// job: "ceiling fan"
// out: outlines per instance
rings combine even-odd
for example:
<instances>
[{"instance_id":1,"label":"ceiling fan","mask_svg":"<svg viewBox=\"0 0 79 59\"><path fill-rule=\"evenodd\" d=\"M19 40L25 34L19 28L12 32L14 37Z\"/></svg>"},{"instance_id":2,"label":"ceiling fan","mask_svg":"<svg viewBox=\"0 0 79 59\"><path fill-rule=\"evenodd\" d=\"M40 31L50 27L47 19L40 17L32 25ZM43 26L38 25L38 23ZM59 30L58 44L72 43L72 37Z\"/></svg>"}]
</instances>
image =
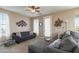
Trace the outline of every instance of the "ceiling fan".
<instances>
[{"instance_id":1,"label":"ceiling fan","mask_svg":"<svg viewBox=\"0 0 79 59\"><path fill-rule=\"evenodd\" d=\"M27 10L26 11L38 12L40 12L39 8L40 10L40 7L38 6L27 6Z\"/></svg>"}]
</instances>

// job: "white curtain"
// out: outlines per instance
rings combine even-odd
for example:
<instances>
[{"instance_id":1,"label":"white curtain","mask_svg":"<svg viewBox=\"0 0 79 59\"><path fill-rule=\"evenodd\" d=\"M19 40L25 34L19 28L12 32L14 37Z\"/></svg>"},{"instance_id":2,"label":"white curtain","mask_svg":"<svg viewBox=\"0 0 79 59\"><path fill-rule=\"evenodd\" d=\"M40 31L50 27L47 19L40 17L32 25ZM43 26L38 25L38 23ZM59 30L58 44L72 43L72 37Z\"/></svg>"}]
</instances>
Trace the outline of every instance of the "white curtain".
<instances>
[{"instance_id":1,"label":"white curtain","mask_svg":"<svg viewBox=\"0 0 79 59\"><path fill-rule=\"evenodd\" d=\"M7 15L8 14L0 13L0 40L4 40L8 38L10 34L9 25L9 16Z\"/></svg>"},{"instance_id":2,"label":"white curtain","mask_svg":"<svg viewBox=\"0 0 79 59\"><path fill-rule=\"evenodd\" d=\"M44 35L48 37L50 37L51 33L51 17L49 16L45 17L44 18Z\"/></svg>"},{"instance_id":3,"label":"white curtain","mask_svg":"<svg viewBox=\"0 0 79 59\"><path fill-rule=\"evenodd\" d=\"M39 34L39 19L34 19L33 24L33 30L38 36Z\"/></svg>"}]
</instances>

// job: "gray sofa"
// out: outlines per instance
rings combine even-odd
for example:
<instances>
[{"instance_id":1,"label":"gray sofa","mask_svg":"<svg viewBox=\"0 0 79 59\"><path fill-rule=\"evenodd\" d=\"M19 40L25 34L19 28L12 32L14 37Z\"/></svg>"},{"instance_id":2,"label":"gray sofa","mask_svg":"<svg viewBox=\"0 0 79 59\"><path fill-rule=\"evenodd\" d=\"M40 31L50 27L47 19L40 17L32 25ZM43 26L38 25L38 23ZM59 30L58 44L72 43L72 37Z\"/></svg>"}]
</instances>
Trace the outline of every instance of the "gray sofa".
<instances>
[{"instance_id":1,"label":"gray sofa","mask_svg":"<svg viewBox=\"0 0 79 59\"><path fill-rule=\"evenodd\" d=\"M12 33L12 40L15 40L16 43L20 43L27 40L34 39L36 37L36 33L31 32L33 33L30 32L32 31L23 31L25 32L20 32L18 36L17 33ZM19 35L20 35L20 36L19 37Z\"/></svg>"},{"instance_id":2,"label":"gray sofa","mask_svg":"<svg viewBox=\"0 0 79 59\"><path fill-rule=\"evenodd\" d=\"M63 44L65 47L62 48L61 46L60 48L55 48L53 46L49 46L49 44L51 44L51 42L48 42L43 40L35 40L35 42L32 43L31 45L29 45L28 50L29 53L79 53L79 47L77 47L75 44L71 43L69 40L65 40L65 44ZM76 32L70 31L70 35L67 35L65 31L62 35L60 35L60 38L63 40L64 38L71 39L69 38L71 35L72 37L76 41L77 44L79 39L79 33L76 33ZM68 37L68 38L67 37Z\"/></svg>"}]
</instances>

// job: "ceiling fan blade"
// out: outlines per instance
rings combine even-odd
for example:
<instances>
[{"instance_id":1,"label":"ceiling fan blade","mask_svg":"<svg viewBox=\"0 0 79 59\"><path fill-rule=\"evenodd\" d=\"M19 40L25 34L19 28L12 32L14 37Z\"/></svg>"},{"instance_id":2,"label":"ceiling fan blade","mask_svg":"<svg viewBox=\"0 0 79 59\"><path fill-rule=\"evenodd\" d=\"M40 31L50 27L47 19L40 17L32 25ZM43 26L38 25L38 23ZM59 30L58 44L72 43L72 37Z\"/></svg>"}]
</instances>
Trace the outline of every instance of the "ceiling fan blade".
<instances>
[{"instance_id":1,"label":"ceiling fan blade","mask_svg":"<svg viewBox=\"0 0 79 59\"><path fill-rule=\"evenodd\" d=\"M31 8L31 6L26 6L29 8Z\"/></svg>"},{"instance_id":2,"label":"ceiling fan blade","mask_svg":"<svg viewBox=\"0 0 79 59\"><path fill-rule=\"evenodd\" d=\"M31 11L28 9L24 10L27 11Z\"/></svg>"},{"instance_id":3,"label":"ceiling fan blade","mask_svg":"<svg viewBox=\"0 0 79 59\"><path fill-rule=\"evenodd\" d=\"M41 12L39 10L35 10L37 12Z\"/></svg>"},{"instance_id":4,"label":"ceiling fan blade","mask_svg":"<svg viewBox=\"0 0 79 59\"><path fill-rule=\"evenodd\" d=\"M35 9L40 9L40 7L36 7Z\"/></svg>"}]
</instances>

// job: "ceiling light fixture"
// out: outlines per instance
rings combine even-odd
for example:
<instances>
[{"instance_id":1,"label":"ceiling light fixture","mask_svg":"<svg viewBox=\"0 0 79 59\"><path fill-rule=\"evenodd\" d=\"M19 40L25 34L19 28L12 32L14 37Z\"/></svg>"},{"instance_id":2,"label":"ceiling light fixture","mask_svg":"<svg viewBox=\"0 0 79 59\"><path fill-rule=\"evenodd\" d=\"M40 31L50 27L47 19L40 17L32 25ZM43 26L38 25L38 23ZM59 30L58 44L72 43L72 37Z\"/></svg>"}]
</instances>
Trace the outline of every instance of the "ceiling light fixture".
<instances>
[{"instance_id":1,"label":"ceiling light fixture","mask_svg":"<svg viewBox=\"0 0 79 59\"><path fill-rule=\"evenodd\" d=\"M38 6L27 6L27 10L26 11L38 12L40 12L39 9L41 8Z\"/></svg>"}]
</instances>

